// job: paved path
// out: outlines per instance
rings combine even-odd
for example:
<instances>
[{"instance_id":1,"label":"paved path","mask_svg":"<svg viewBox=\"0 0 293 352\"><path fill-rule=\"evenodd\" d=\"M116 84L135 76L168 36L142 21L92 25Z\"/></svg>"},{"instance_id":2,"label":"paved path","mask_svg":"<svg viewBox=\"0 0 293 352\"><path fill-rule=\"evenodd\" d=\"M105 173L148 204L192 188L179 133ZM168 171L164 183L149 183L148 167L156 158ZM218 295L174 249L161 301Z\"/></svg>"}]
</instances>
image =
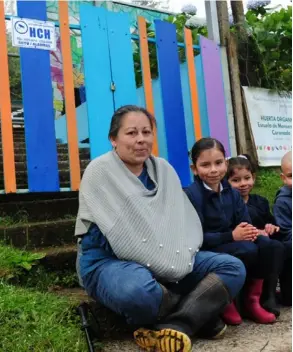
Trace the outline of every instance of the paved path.
<instances>
[{"instance_id":1,"label":"paved path","mask_svg":"<svg viewBox=\"0 0 293 352\"><path fill-rule=\"evenodd\" d=\"M216 341L198 340L194 341L192 352L292 352L292 310L288 308L283 308L278 322L272 325L261 325L246 321L240 327L228 327L224 338ZM113 341L109 341L103 342L104 347L103 352L138 352L142 351L131 340Z\"/></svg>"}]
</instances>

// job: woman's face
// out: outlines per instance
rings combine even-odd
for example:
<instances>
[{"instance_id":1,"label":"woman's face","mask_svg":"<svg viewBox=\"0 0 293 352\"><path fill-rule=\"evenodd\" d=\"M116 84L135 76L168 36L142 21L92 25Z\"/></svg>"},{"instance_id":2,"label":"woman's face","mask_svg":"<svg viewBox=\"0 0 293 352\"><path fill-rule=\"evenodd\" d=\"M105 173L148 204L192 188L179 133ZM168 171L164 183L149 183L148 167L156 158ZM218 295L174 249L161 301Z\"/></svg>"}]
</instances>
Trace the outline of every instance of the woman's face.
<instances>
[{"instance_id":1,"label":"woman's face","mask_svg":"<svg viewBox=\"0 0 293 352\"><path fill-rule=\"evenodd\" d=\"M121 123L119 131L116 137L111 138L111 142L117 153L123 162L126 164L134 166L138 166L142 165L148 159L151 154L152 149L153 145L153 140L154 136L150 120L144 113L140 112L129 112L123 116Z\"/></svg>"}]
</instances>

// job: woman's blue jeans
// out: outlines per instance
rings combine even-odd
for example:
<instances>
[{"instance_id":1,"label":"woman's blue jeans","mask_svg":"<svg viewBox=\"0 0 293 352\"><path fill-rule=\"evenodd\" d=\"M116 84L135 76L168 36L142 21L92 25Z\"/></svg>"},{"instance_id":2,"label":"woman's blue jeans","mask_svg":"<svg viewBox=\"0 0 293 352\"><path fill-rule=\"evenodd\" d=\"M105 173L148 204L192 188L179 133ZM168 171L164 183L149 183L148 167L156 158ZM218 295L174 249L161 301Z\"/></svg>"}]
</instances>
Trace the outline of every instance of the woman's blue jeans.
<instances>
[{"instance_id":1,"label":"woman's blue jeans","mask_svg":"<svg viewBox=\"0 0 293 352\"><path fill-rule=\"evenodd\" d=\"M141 325L152 324L156 322L163 295L162 288L148 269L134 262L123 261L110 257L100 261L100 265L93 271L83 277L83 284L87 292L91 297L118 314L123 315L129 324ZM164 284L168 289L183 296L191 292L203 278L210 273L215 273L222 281L225 285L232 299L236 296L241 289L244 283L246 275L245 268L241 261L233 256L205 251L201 251L196 254L193 271L177 283Z\"/></svg>"}]
</instances>

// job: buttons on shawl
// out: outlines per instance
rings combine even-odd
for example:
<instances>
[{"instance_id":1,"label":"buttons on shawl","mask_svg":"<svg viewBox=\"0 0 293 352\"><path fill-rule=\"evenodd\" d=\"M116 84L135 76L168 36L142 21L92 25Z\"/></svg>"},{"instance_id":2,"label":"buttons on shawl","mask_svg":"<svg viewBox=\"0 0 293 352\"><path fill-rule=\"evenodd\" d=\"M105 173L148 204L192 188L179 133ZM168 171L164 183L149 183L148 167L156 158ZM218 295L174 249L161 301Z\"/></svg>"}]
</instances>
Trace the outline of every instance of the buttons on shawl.
<instances>
[{"instance_id":1,"label":"buttons on shawl","mask_svg":"<svg viewBox=\"0 0 293 352\"><path fill-rule=\"evenodd\" d=\"M148 262L147 267L150 267L150 264Z\"/></svg>"},{"instance_id":2,"label":"buttons on shawl","mask_svg":"<svg viewBox=\"0 0 293 352\"><path fill-rule=\"evenodd\" d=\"M172 266L171 265L171 269L174 269L176 267Z\"/></svg>"},{"instance_id":3,"label":"buttons on shawl","mask_svg":"<svg viewBox=\"0 0 293 352\"><path fill-rule=\"evenodd\" d=\"M189 249L190 253L192 250L191 246Z\"/></svg>"},{"instance_id":4,"label":"buttons on shawl","mask_svg":"<svg viewBox=\"0 0 293 352\"><path fill-rule=\"evenodd\" d=\"M197 249L196 252L199 252L199 249Z\"/></svg>"},{"instance_id":5,"label":"buttons on shawl","mask_svg":"<svg viewBox=\"0 0 293 352\"><path fill-rule=\"evenodd\" d=\"M163 244L160 244L159 247L162 248L163 248Z\"/></svg>"},{"instance_id":6,"label":"buttons on shawl","mask_svg":"<svg viewBox=\"0 0 293 352\"><path fill-rule=\"evenodd\" d=\"M192 263L189 263L189 266L192 266Z\"/></svg>"},{"instance_id":7,"label":"buttons on shawl","mask_svg":"<svg viewBox=\"0 0 293 352\"><path fill-rule=\"evenodd\" d=\"M179 254L181 252L178 250L177 249L176 254Z\"/></svg>"},{"instance_id":8,"label":"buttons on shawl","mask_svg":"<svg viewBox=\"0 0 293 352\"><path fill-rule=\"evenodd\" d=\"M146 241L148 240L144 238L142 241L144 243L148 242Z\"/></svg>"}]
</instances>

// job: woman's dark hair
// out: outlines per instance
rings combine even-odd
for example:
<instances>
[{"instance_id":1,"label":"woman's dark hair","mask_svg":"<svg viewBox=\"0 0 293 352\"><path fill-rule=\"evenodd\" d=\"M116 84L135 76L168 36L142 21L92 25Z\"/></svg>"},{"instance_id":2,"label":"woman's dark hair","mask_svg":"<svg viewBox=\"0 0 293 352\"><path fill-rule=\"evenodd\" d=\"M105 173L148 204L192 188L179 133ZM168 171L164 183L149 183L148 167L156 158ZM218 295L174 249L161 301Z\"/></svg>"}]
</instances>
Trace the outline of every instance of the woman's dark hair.
<instances>
[{"instance_id":1,"label":"woman's dark hair","mask_svg":"<svg viewBox=\"0 0 293 352\"><path fill-rule=\"evenodd\" d=\"M206 150L216 148L217 148L221 153L222 151L224 158L226 154L225 149L222 143L216 139L212 138L202 138L195 143L191 150L190 155L192 161L194 165L196 164L197 160L202 152Z\"/></svg>"},{"instance_id":2,"label":"woman's dark hair","mask_svg":"<svg viewBox=\"0 0 293 352\"><path fill-rule=\"evenodd\" d=\"M242 155L228 159L228 167L226 176L228 180L230 178L235 174L235 169L245 169L253 174L256 172L256 168L253 163L250 156L246 154L242 154Z\"/></svg>"},{"instance_id":3,"label":"woman's dark hair","mask_svg":"<svg viewBox=\"0 0 293 352\"><path fill-rule=\"evenodd\" d=\"M109 131L108 136L109 139L115 137L117 137L117 135L121 126L122 120L126 114L130 113L131 112L139 112L144 114L148 117L150 121L151 126L152 130L156 124L154 116L144 108L133 105L125 105L116 110L113 116L112 117Z\"/></svg>"}]
</instances>

